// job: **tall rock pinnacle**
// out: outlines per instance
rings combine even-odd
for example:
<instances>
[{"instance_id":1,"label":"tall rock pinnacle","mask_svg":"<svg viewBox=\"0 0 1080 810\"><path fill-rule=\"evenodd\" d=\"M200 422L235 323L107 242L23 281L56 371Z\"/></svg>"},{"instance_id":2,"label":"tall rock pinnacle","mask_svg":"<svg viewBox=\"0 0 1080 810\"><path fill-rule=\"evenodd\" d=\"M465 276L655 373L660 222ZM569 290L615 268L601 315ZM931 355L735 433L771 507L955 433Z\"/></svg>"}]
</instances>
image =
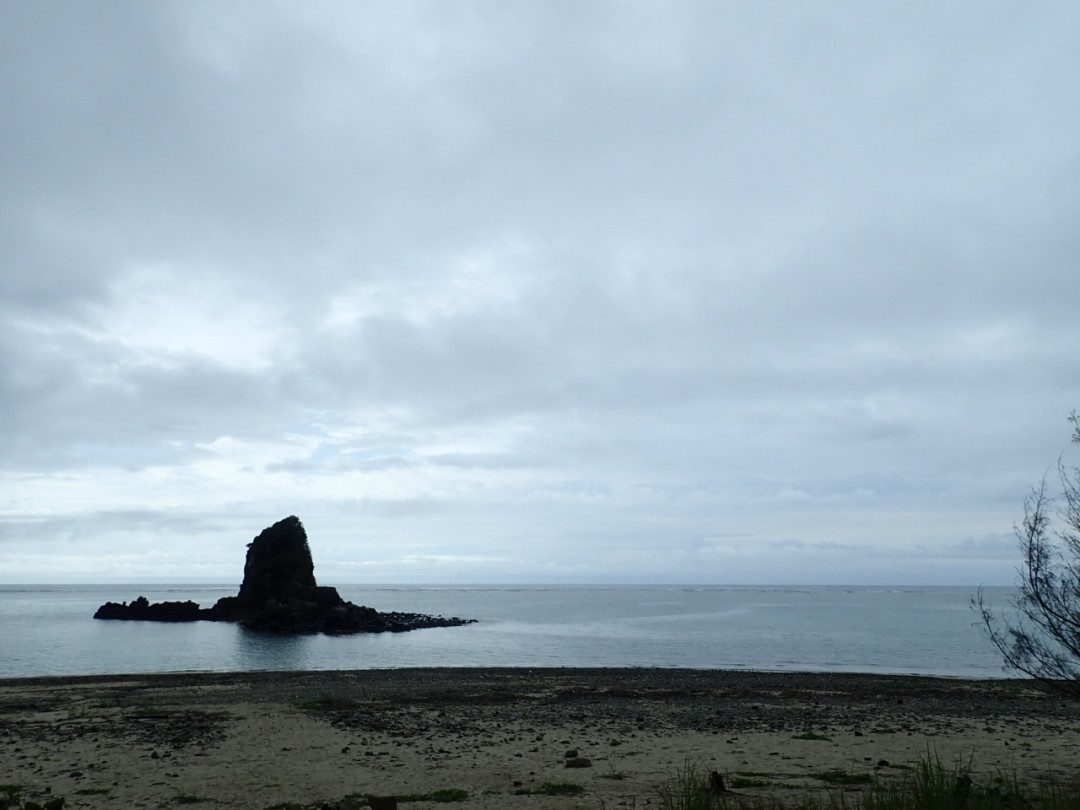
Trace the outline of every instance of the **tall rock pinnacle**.
<instances>
[{"instance_id":1,"label":"tall rock pinnacle","mask_svg":"<svg viewBox=\"0 0 1080 810\"><path fill-rule=\"evenodd\" d=\"M243 580L237 598L237 607L244 609L262 609L270 598L282 603L294 599L310 600L316 586L313 562L304 527L299 518L290 516L266 528L248 545Z\"/></svg>"}]
</instances>

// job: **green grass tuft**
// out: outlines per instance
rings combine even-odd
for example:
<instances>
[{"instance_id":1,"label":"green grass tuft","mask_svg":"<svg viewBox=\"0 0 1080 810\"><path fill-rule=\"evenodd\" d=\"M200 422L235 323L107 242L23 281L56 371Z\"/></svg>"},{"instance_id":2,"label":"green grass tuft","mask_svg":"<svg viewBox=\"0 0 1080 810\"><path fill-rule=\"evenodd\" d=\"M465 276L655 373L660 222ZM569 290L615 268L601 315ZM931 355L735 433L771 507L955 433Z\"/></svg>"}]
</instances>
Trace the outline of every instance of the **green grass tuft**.
<instances>
[{"instance_id":1,"label":"green grass tuft","mask_svg":"<svg viewBox=\"0 0 1080 810\"><path fill-rule=\"evenodd\" d=\"M870 774L860 774L852 773L838 769L833 769L827 771L811 773L811 777L833 785L868 785L874 783L874 777Z\"/></svg>"},{"instance_id":2,"label":"green grass tuft","mask_svg":"<svg viewBox=\"0 0 1080 810\"><path fill-rule=\"evenodd\" d=\"M895 779L880 779L872 774L853 773L837 769L810 774L828 786L814 790L788 790L784 784L766 779L776 774L758 771L740 771L728 779L733 792L741 788L774 788L758 794L723 793L718 795L711 792L709 770L688 762L658 789L658 799L645 804L657 810L1080 810L1080 782L1023 781L1015 775L1002 773L982 784L973 780L970 764L961 762L949 769L934 754L919 760L911 770L900 770ZM515 790L513 795L562 797L579 796L587 791L584 786L567 783L545 783L540 786ZM420 795L398 796L398 802L464 802L468 795L464 789L451 788ZM321 804L278 804L272 810L316 810ZM359 807L367 806L366 795L355 794L345 797ZM7 790L21 790L21 785L0 786L0 797ZM631 807L642 807L640 798L633 798Z\"/></svg>"},{"instance_id":3,"label":"green grass tuft","mask_svg":"<svg viewBox=\"0 0 1080 810\"><path fill-rule=\"evenodd\" d=\"M658 788L660 810L716 810L718 798L710 790L709 776L700 774L694 762L687 761L682 768L677 768L673 776Z\"/></svg>"},{"instance_id":4,"label":"green grass tuft","mask_svg":"<svg viewBox=\"0 0 1080 810\"><path fill-rule=\"evenodd\" d=\"M443 803L462 802L467 800L469 795L466 790L459 788L448 788L433 791L428 798L430 801Z\"/></svg>"},{"instance_id":5,"label":"green grass tuft","mask_svg":"<svg viewBox=\"0 0 1080 810\"><path fill-rule=\"evenodd\" d=\"M626 775L624 772L615 770L614 766L609 761L608 768L608 772L606 773L598 774L598 777L615 781L620 781L626 779Z\"/></svg>"},{"instance_id":6,"label":"green grass tuft","mask_svg":"<svg viewBox=\"0 0 1080 810\"><path fill-rule=\"evenodd\" d=\"M357 708L359 704L355 701L345 696L328 693L322 693L312 700L300 702L296 704L298 708L308 711L326 712L333 711L344 711Z\"/></svg>"},{"instance_id":7,"label":"green grass tuft","mask_svg":"<svg viewBox=\"0 0 1080 810\"><path fill-rule=\"evenodd\" d=\"M734 790L750 788L762 788L772 786L774 783L768 780L754 777L733 776L729 781L729 788Z\"/></svg>"},{"instance_id":8,"label":"green grass tuft","mask_svg":"<svg viewBox=\"0 0 1080 810\"><path fill-rule=\"evenodd\" d=\"M791 739L802 740L815 741L832 742L832 738L826 735L819 734L812 732L805 732L805 733L794 735Z\"/></svg>"},{"instance_id":9,"label":"green grass tuft","mask_svg":"<svg viewBox=\"0 0 1080 810\"><path fill-rule=\"evenodd\" d=\"M399 794L395 797L400 804L418 802L454 803L467 801L469 794L464 788L445 788L426 793ZM352 793L343 797L340 802L362 807L367 807L369 803L366 793ZM263 810L289 810L296 805L287 803L272 806ZM311 807L323 807L326 803L317 803Z\"/></svg>"},{"instance_id":10,"label":"green grass tuft","mask_svg":"<svg viewBox=\"0 0 1080 810\"><path fill-rule=\"evenodd\" d=\"M537 788L522 788L514 791L515 795L569 796L582 795L586 790L583 786L571 783L544 783Z\"/></svg>"},{"instance_id":11,"label":"green grass tuft","mask_svg":"<svg viewBox=\"0 0 1080 810\"><path fill-rule=\"evenodd\" d=\"M134 708L133 713L136 717L158 718L167 717L174 713L169 710L153 705L144 704Z\"/></svg>"}]
</instances>

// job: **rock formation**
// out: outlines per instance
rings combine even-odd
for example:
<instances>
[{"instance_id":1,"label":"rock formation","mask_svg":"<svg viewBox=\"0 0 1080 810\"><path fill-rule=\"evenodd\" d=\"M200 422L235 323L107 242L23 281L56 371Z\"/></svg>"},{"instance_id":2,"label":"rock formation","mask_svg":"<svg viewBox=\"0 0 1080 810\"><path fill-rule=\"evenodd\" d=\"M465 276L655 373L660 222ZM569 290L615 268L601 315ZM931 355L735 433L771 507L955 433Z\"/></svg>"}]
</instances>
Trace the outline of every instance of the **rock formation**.
<instances>
[{"instance_id":1,"label":"rock formation","mask_svg":"<svg viewBox=\"0 0 1080 810\"><path fill-rule=\"evenodd\" d=\"M120 604L109 602L99 608L94 617L101 619L131 619L167 622L185 622L201 619L203 611L198 604L192 601L176 602L149 603L145 597L141 596L129 603Z\"/></svg>"},{"instance_id":2,"label":"rock formation","mask_svg":"<svg viewBox=\"0 0 1080 810\"><path fill-rule=\"evenodd\" d=\"M269 599L284 600L309 597L317 586L314 574L314 567L305 529L297 517L291 516L262 531L249 545L245 563L244 577L237 599L239 605L260 607Z\"/></svg>"},{"instance_id":3,"label":"rock formation","mask_svg":"<svg viewBox=\"0 0 1080 810\"><path fill-rule=\"evenodd\" d=\"M345 634L367 632L401 632L421 628L458 626L475 621L407 613L381 613L370 607L356 605L342 599L335 588L316 585L314 566L304 527L298 517L290 516L265 529L248 546L243 581L237 596L220 598L212 608L202 608L192 601L152 603L140 596L130 604L109 602L99 608L93 618L176 622L201 620L237 622L248 629L280 633L312 633Z\"/></svg>"}]
</instances>

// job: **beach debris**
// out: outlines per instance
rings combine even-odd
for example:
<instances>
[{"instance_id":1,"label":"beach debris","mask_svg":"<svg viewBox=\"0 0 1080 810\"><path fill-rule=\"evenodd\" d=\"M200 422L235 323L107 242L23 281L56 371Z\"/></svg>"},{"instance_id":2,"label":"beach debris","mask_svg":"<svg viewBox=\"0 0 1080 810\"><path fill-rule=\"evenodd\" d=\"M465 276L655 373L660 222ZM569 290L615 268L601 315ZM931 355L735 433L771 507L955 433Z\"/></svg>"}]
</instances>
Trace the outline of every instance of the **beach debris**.
<instances>
[{"instance_id":1,"label":"beach debris","mask_svg":"<svg viewBox=\"0 0 1080 810\"><path fill-rule=\"evenodd\" d=\"M397 798L394 795L384 796L368 795L368 805L371 810L397 810L398 806Z\"/></svg>"},{"instance_id":2,"label":"beach debris","mask_svg":"<svg viewBox=\"0 0 1080 810\"><path fill-rule=\"evenodd\" d=\"M106 602L94 615L94 619L181 622L202 620L236 622L251 630L289 634L337 634L401 632L425 628L458 626L473 623L471 619L396 612L385 613L344 600L334 587L318 585L315 579L313 560L304 527L297 516L289 516L262 531L248 546L242 583L237 596L221 598L213 607L203 608L193 601L150 603L143 595L129 603Z\"/></svg>"}]
</instances>

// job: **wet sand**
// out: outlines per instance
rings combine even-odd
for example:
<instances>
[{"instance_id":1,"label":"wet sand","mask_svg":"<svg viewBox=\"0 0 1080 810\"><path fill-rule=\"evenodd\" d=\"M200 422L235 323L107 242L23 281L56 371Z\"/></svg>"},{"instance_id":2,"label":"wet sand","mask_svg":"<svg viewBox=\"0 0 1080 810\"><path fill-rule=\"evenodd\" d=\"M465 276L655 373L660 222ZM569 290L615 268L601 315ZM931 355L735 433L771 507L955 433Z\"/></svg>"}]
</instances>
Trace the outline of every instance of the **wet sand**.
<instances>
[{"instance_id":1,"label":"wet sand","mask_svg":"<svg viewBox=\"0 0 1080 810\"><path fill-rule=\"evenodd\" d=\"M976 781L1005 772L1027 778L1080 779L1080 707L1022 681L984 681L848 674L636 669L414 669L363 671L152 675L0 680L0 785L21 785L24 799L64 795L70 808L162 808L188 802L206 808L265 808L286 803L348 807L345 797L371 794L418 797L457 787L469 792L462 808L642 808L677 769L691 763L704 773L716 770L741 794L791 796L797 791L851 789L824 781L819 775L837 771L901 780L920 757L937 756L947 766L970 761ZM577 784L580 795L544 795L544 784ZM416 798L402 806L416 809L448 806ZM589 763L568 768L570 752Z\"/></svg>"}]
</instances>

